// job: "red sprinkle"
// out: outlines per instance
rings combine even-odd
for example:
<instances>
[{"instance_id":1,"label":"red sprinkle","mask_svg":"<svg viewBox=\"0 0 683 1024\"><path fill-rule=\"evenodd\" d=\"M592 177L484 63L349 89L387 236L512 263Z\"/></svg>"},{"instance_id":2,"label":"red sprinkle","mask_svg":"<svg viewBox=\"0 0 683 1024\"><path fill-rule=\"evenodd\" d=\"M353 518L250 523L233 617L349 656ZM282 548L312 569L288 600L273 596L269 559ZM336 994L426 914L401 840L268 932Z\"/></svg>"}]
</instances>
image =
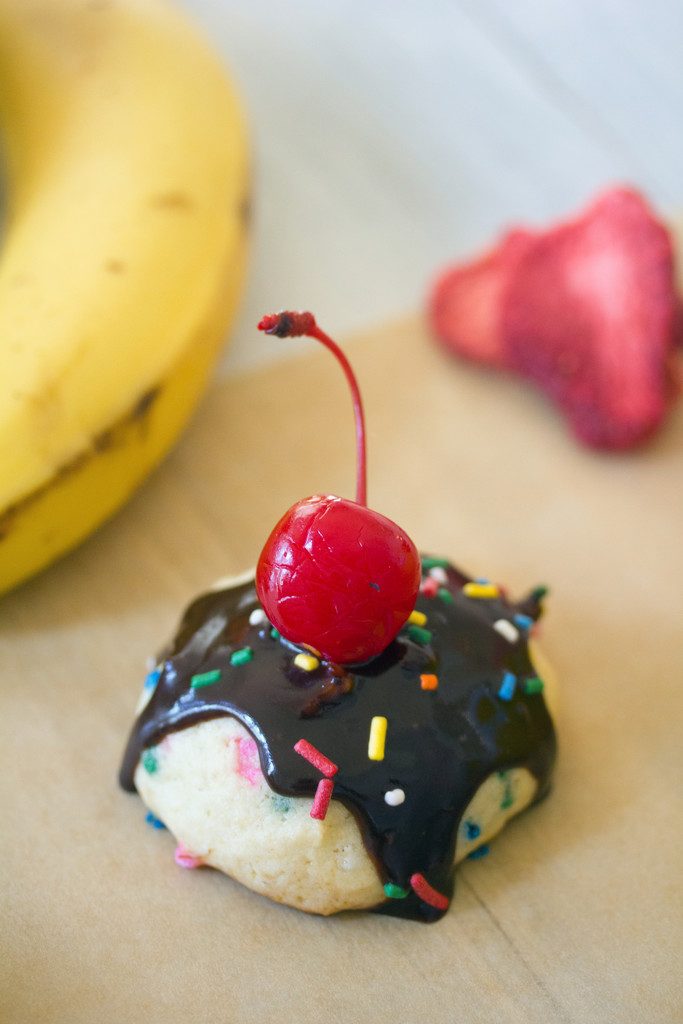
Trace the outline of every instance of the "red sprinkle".
<instances>
[{"instance_id":1,"label":"red sprinkle","mask_svg":"<svg viewBox=\"0 0 683 1024\"><path fill-rule=\"evenodd\" d=\"M330 779L326 778L319 781L310 813L311 818L323 820L326 816L334 786L334 782Z\"/></svg>"},{"instance_id":2,"label":"red sprinkle","mask_svg":"<svg viewBox=\"0 0 683 1024\"><path fill-rule=\"evenodd\" d=\"M335 775L338 771L338 767L315 747L305 739L300 739L294 746L294 750L326 776L331 777Z\"/></svg>"},{"instance_id":3,"label":"red sprinkle","mask_svg":"<svg viewBox=\"0 0 683 1024\"><path fill-rule=\"evenodd\" d=\"M420 591L424 596L431 598L435 597L438 594L439 584L433 577L428 577L421 582Z\"/></svg>"},{"instance_id":4,"label":"red sprinkle","mask_svg":"<svg viewBox=\"0 0 683 1024\"><path fill-rule=\"evenodd\" d=\"M435 890L427 881L421 873L414 873L410 879L411 886L419 898L429 905L439 910L445 911L449 905L449 900L443 895Z\"/></svg>"}]
</instances>

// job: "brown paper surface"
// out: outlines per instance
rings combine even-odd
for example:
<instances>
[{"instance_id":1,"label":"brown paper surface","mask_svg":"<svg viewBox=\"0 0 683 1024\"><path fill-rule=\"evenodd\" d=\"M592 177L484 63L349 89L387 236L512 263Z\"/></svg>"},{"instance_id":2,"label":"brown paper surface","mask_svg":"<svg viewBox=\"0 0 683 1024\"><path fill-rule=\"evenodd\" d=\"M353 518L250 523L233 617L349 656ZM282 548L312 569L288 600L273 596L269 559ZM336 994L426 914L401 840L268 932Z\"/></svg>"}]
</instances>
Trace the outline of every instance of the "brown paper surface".
<instances>
[{"instance_id":1,"label":"brown paper surface","mask_svg":"<svg viewBox=\"0 0 683 1024\"><path fill-rule=\"evenodd\" d=\"M683 685L683 403L652 444L641 452L609 457L580 449L545 400L518 381L460 364L434 349L417 319L388 327L348 344L365 396L368 420L370 504L404 525L421 549L448 556L470 572L505 582L517 594L538 581L552 584L543 642L561 677L560 756L553 795L509 826L485 859L461 867L453 908L439 925L428 926L363 914L321 920L272 904L212 870L185 872L174 865L172 836L146 826L143 803L118 789L115 777L148 657L169 634L184 603L214 579L252 566L268 532L289 504L315 490L353 496L355 468L350 400L339 370L326 353L314 351L251 375L214 385L183 442L122 513L78 550L0 602L0 684L2 696L1 964L3 1021L81 1024L97 1022L418 1022L670 1022L681 1019L680 696Z\"/></svg>"}]
</instances>

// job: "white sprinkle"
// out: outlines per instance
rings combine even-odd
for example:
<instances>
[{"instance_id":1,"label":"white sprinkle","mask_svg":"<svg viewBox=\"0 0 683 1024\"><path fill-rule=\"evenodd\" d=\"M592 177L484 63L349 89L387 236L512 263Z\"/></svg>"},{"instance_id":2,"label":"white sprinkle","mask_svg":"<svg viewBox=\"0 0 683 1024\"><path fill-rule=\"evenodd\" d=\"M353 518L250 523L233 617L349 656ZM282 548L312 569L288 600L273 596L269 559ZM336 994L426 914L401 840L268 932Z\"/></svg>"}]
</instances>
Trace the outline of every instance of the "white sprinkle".
<instances>
[{"instance_id":1,"label":"white sprinkle","mask_svg":"<svg viewBox=\"0 0 683 1024\"><path fill-rule=\"evenodd\" d=\"M429 574L435 581L441 585L447 585L448 581L448 577L446 572L443 567L438 566L432 568L429 573Z\"/></svg>"},{"instance_id":2,"label":"white sprinkle","mask_svg":"<svg viewBox=\"0 0 683 1024\"><path fill-rule=\"evenodd\" d=\"M259 608L252 611L249 616L249 624L253 626L257 626L265 624L268 620L265 611Z\"/></svg>"},{"instance_id":3,"label":"white sprinkle","mask_svg":"<svg viewBox=\"0 0 683 1024\"><path fill-rule=\"evenodd\" d=\"M398 788L386 792L384 796L385 802L390 806L400 806L405 800L405 793L402 789Z\"/></svg>"},{"instance_id":4,"label":"white sprinkle","mask_svg":"<svg viewBox=\"0 0 683 1024\"><path fill-rule=\"evenodd\" d=\"M507 640L511 643L515 643L519 638L519 630L508 620L504 619L500 619L493 623L493 628L497 631Z\"/></svg>"}]
</instances>

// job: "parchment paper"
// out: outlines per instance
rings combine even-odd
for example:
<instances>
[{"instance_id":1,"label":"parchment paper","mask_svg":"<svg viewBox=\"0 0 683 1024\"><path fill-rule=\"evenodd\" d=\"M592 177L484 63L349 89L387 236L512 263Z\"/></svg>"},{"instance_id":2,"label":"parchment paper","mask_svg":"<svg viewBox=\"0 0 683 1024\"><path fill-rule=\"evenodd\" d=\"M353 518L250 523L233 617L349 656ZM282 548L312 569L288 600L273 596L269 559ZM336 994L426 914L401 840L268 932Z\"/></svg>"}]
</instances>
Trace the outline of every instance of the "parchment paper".
<instances>
[{"instance_id":1,"label":"parchment paper","mask_svg":"<svg viewBox=\"0 0 683 1024\"><path fill-rule=\"evenodd\" d=\"M392 325L348 345L364 390L369 426L370 502L406 527L421 549L448 556L471 572L501 580L517 593L540 581L552 585L543 640L563 682L559 763L553 795L511 825L484 859L463 866L453 907L442 922L431 927L364 914L321 920L270 903L211 870L185 872L174 865L172 836L146 826L143 803L117 789L116 774L148 656L168 636L184 603L217 577L250 567L271 527L289 504L315 490L354 495L354 453L350 401L338 369L327 354L315 351L254 375L214 385L181 445L120 515L72 555L0 602L0 683L2 698L2 1019L17 1024L118 1022L432 1022L671 1022L681 1020L680 712L683 683L683 404L654 443L641 452L609 457L579 448L548 404L522 383L452 361L433 348L418 320Z\"/></svg>"}]
</instances>

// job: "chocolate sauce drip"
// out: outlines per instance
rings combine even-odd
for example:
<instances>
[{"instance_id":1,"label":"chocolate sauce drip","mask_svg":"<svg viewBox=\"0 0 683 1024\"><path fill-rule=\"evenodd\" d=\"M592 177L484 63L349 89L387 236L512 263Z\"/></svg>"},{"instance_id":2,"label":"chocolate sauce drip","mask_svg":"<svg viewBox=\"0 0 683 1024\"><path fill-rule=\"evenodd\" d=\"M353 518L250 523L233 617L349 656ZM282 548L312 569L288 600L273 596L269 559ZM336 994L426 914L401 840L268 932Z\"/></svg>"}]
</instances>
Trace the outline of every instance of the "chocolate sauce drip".
<instances>
[{"instance_id":1,"label":"chocolate sauce drip","mask_svg":"<svg viewBox=\"0 0 683 1024\"><path fill-rule=\"evenodd\" d=\"M498 619L512 619L519 612L536 620L542 611L539 597L512 604L502 595L494 599L467 598L461 588L470 578L447 565L448 582L433 598L420 594L416 608L426 614L431 638L407 625L382 655L367 664L344 668L325 663L311 673L295 667L294 658L300 650L271 632L270 624L250 625L249 614L260 606L252 582L205 594L191 603L163 660L156 690L133 726L120 773L121 786L134 792L134 774L143 751L159 742L165 734L220 715L233 715L256 739L263 772L274 792L312 798L322 774L292 749L304 737L337 765L333 796L353 812L382 879L410 892L406 898L388 899L376 911L431 922L443 915L411 892L410 877L419 871L440 894L452 895L455 845L462 815L479 786L494 772L525 766L538 780L537 800L547 791L556 749L554 729L541 692L525 692L525 680L536 677L523 624L514 643L492 627ZM386 716L388 723L384 760L368 760L368 737L372 716ZM498 694L506 670L518 677L514 695L507 701ZM219 669L219 681L193 689L192 676ZM254 658L245 664L231 665L231 654L245 646L251 648ZM405 803L389 807L383 795L396 787L405 791ZM432 691L421 689L421 674L437 674L438 688Z\"/></svg>"}]
</instances>

